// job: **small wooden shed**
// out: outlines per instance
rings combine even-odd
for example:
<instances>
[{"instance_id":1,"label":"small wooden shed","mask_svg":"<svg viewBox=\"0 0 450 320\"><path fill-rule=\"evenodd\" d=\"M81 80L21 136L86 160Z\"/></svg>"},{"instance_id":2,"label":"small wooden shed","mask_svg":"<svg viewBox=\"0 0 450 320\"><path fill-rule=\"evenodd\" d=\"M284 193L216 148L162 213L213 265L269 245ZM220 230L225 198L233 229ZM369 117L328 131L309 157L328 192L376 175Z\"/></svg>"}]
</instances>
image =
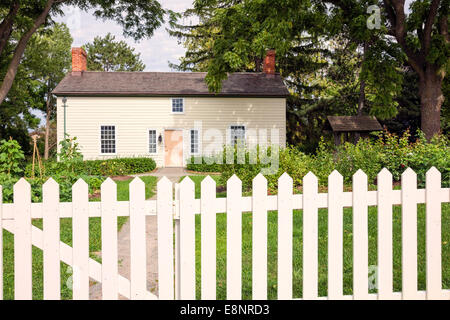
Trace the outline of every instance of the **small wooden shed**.
<instances>
[{"instance_id":1,"label":"small wooden shed","mask_svg":"<svg viewBox=\"0 0 450 320\"><path fill-rule=\"evenodd\" d=\"M327 118L331 126L333 133L335 144L338 145L346 141L350 142L357 143L360 137L368 137L369 133L375 131L382 131L382 126L374 116L362 115L364 116L328 116Z\"/></svg>"}]
</instances>

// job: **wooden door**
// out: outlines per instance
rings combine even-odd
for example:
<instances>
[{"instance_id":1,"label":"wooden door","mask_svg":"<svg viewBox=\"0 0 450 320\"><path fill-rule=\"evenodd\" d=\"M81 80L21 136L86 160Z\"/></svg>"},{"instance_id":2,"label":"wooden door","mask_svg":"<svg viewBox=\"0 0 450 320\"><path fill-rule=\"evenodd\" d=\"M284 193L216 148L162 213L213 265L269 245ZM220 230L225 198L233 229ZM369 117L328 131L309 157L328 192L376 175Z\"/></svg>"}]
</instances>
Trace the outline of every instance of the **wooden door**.
<instances>
[{"instance_id":1,"label":"wooden door","mask_svg":"<svg viewBox=\"0 0 450 320\"><path fill-rule=\"evenodd\" d=\"M166 130L165 133L165 167L183 167L183 130Z\"/></svg>"}]
</instances>

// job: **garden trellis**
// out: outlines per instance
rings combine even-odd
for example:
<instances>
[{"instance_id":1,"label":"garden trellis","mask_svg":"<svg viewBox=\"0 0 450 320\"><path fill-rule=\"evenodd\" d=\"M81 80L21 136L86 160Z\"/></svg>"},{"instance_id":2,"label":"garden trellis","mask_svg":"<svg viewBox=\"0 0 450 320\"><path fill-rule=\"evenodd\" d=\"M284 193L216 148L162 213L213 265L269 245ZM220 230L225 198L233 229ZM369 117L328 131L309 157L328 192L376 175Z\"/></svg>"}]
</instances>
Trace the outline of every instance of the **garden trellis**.
<instances>
[{"instance_id":1,"label":"garden trellis","mask_svg":"<svg viewBox=\"0 0 450 320\"><path fill-rule=\"evenodd\" d=\"M109 178L101 185L101 202L89 202L87 185L81 178L72 188L72 202L59 202L59 185L51 178L44 184L42 203L31 203L31 187L24 178L14 185L14 203L0 203L0 249L4 229L14 234L14 299L32 299L32 245L43 251L44 299L61 299L60 261L73 267L73 299L89 299L89 279L100 282L102 286L103 299L117 299L120 295L132 299L196 299L196 259L201 259L200 299L215 299L217 290L216 238L217 234L216 213L227 214L226 243L226 299L242 299L242 213L252 212L252 299L267 299L268 255L268 211L277 211L277 293L279 299L293 299L293 210L303 210L302 299L325 298L318 295L318 209L328 209L328 299L450 299L450 290L442 288L442 227L441 203L450 203L450 188L441 188L441 176L438 170L431 168L426 175L426 189L417 189L417 177L413 170L407 169L402 175L401 190L393 190L391 173L385 168L378 175L376 191L368 191L367 175L360 170L353 175L353 192L344 192L342 175L335 171L329 176L327 193L318 193L318 179L311 172L303 178L303 194L294 194L292 179L285 173L279 178L278 195L268 195L266 179L260 174L253 181L252 196L242 196L242 182L234 175L227 183L227 198L216 198L216 182L209 176L202 181L200 199L195 199L195 185L188 177L175 186L165 177L157 183L157 200L145 200L145 185L138 177L130 183L130 201L117 201L116 184ZM158 294L150 292L147 287L145 217L156 214L158 227ZM343 207L353 207L353 295L344 295L343 285ZM368 234L368 206L377 206L378 291L369 294ZM393 292L393 205L402 205L402 253L401 292ZM426 210L426 291L418 291L417 238L417 204L424 203ZM118 271L117 216L130 217L130 279L121 276ZM102 264L89 257L89 221L91 217L101 217L102 245ZM60 241L60 218L72 218L72 247ZM195 217L199 213L201 221L201 256L196 258L196 224ZM0 298L3 298L3 250L0 251ZM32 226L32 219L43 219L43 229Z\"/></svg>"}]
</instances>

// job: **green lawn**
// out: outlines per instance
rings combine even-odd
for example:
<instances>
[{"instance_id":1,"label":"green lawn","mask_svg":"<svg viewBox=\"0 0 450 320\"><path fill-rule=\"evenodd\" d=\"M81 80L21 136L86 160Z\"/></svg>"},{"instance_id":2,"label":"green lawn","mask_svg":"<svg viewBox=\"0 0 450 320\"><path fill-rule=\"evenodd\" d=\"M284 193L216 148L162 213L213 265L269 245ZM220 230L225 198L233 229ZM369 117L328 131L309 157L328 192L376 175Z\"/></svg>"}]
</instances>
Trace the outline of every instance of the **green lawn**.
<instances>
[{"instance_id":1,"label":"green lawn","mask_svg":"<svg viewBox=\"0 0 450 320\"><path fill-rule=\"evenodd\" d=\"M12 234L4 230L4 299L14 299L14 238ZM33 299L43 299L43 255L41 250L33 246L32 252L33 262ZM90 249L91 257L99 260L98 256L93 253L101 251L101 227L100 218L90 218L89 224L90 226ZM62 299L72 299L72 292L67 285L71 272L71 268L67 265L61 262L61 287ZM61 231L60 233L61 241L71 246L72 244L72 219L68 218L60 219L60 225ZM119 201L125 201L129 200L129 183L133 180L117 181L117 196ZM155 189L157 177L147 176L149 177L141 177L146 186L146 197L149 198L155 194ZM118 226L119 230L128 218L126 217L118 217ZM37 219L33 221L33 225L42 229L42 219ZM94 198L90 201L100 201L100 198Z\"/></svg>"},{"instance_id":2,"label":"green lawn","mask_svg":"<svg viewBox=\"0 0 450 320\"><path fill-rule=\"evenodd\" d=\"M242 249L242 264L243 270L242 295L243 299L251 299L252 237L252 213L244 213L242 223L243 228L242 233L243 244ZM270 211L268 217L268 299L277 299L277 211ZM226 213L217 213L217 299L226 299ZM294 298L300 298L302 294L302 210L294 210L293 221L294 225L293 240L293 266ZM319 226L319 296L327 296L327 209L320 209L318 214ZM352 294L352 208L344 208L344 294ZM442 287L450 290L450 204L443 204L442 209ZM393 219L394 291L401 291L401 206L394 206L393 213ZM418 208L418 290L425 290L425 207L422 203ZM368 212L369 230L369 265L377 265L377 207L370 207ZM200 216L196 215L196 260L197 298L200 299L201 259ZM196 185L196 197L200 198L200 184L205 176L191 176ZM225 191L218 196L222 197L226 196Z\"/></svg>"}]
</instances>

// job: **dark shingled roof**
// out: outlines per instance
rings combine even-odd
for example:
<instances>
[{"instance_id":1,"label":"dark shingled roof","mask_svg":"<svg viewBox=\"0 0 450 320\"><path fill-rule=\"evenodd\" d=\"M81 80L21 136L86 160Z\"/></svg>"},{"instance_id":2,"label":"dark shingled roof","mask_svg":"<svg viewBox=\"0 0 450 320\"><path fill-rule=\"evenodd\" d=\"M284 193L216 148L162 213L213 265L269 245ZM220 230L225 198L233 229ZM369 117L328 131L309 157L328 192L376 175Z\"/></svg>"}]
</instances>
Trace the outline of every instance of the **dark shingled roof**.
<instances>
[{"instance_id":1,"label":"dark shingled roof","mask_svg":"<svg viewBox=\"0 0 450 320\"><path fill-rule=\"evenodd\" d=\"M372 116L328 116L327 118L334 132L338 132L361 131L377 131L382 130L382 127L376 118Z\"/></svg>"},{"instance_id":2,"label":"dark shingled roof","mask_svg":"<svg viewBox=\"0 0 450 320\"><path fill-rule=\"evenodd\" d=\"M218 94L210 93L205 82L206 73L162 72L93 72L87 71L77 75L71 73L67 74L54 90L53 93L58 96L64 95L73 96L195 96L241 96L264 97L287 97L289 93L280 75L268 75L264 73L234 73L229 75L228 79L223 82L222 91Z\"/></svg>"}]
</instances>

